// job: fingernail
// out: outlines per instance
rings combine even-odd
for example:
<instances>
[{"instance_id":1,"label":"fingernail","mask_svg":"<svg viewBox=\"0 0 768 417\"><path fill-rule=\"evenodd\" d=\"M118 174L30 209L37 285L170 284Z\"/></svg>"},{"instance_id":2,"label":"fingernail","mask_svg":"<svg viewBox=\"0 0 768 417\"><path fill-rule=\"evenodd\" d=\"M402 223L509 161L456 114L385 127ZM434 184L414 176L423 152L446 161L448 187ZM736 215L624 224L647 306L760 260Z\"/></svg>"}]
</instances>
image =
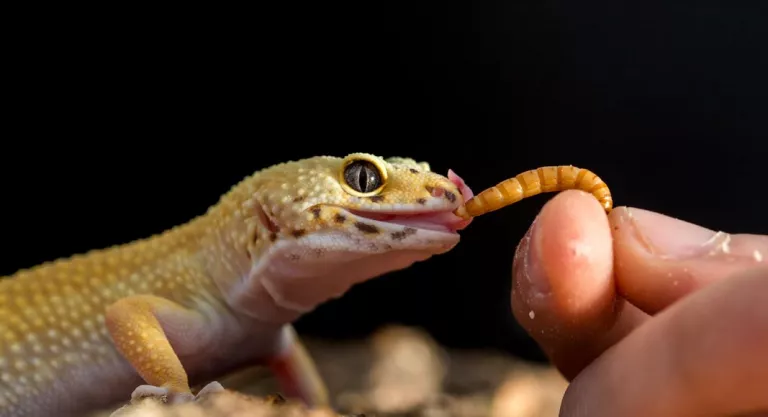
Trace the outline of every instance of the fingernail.
<instances>
[{"instance_id":1,"label":"fingernail","mask_svg":"<svg viewBox=\"0 0 768 417\"><path fill-rule=\"evenodd\" d=\"M634 230L634 236L637 241L644 249L653 254L665 258L687 258L699 256L711 252L714 248L723 243L721 238L728 238L727 234L721 233L684 221L650 211L634 208L624 208L620 217L621 221L631 224Z\"/></svg>"}]
</instances>

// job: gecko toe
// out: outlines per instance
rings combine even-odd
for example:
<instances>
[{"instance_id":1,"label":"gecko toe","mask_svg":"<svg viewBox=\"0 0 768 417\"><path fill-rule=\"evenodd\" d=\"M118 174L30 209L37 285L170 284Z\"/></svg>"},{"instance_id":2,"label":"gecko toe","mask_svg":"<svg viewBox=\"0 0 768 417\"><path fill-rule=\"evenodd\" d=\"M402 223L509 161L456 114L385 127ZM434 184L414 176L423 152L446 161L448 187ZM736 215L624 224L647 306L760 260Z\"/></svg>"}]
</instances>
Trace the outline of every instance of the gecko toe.
<instances>
[{"instance_id":1,"label":"gecko toe","mask_svg":"<svg viewBox=\"0 0 768 417\"><path fill-rule=\"evenodd\" d=\"M155 398L170 404L176 404L194 401L195 397L192 393L184 393L172 392L167 388L148 385L139 385L133 392L131 396L132 401L142 400L148 398Z\"/></svg>"},{"instance_id":2,"label":"gecko toe","mask_svg":"<svg viewBox=\"0 0 768 417\"><path fill-rule=\"evenodd\" d=\"M205 386L197 393L196 398L197 399L213 394L224 392L225 388L218 382L214 381L209 383Z\"/></svg>"},{"instance_id":3,"label":"gecko toe","mask_svg":"<svg viewBox=\"0 0 768 417\"><path fill-rule=\"evenodd\" d=\"M133 392L131 396L131 400L141 400L150 397L163 397L169 394L169 390L165 388L149 385L139 385Z\"/></svg>"},{"instance_id":4,"label":"gecko toe","mask_svg":"<svg viewBox=\"0 0 768 417\"><path fill-rule=\"evenodd\" d=\"M168 395L168 400L167 398L168 403L173 404L180 404L195 401L195 396L190 393L174 393Z\"/></svg>"}]
</instances>

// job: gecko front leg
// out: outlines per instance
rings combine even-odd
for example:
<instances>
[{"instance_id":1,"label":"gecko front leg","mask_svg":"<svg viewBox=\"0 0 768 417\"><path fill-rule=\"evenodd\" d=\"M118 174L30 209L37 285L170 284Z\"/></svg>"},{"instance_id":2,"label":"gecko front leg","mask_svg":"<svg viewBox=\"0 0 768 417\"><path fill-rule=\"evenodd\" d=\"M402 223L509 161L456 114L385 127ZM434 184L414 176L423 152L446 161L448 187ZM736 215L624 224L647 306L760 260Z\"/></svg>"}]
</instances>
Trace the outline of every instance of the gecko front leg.
<instances>
[{"instance_id":1,"label":"gecko front leg","mask_svg":"<svg viewBox=\"0 0 768 417\"><path fill-rule=\"evenodd\" d=\"M325 408L330 407L330 401L328 391L324 381L319 372L315 363L301 339L297 334L293 326L289 324L284 326L282 330L282 336L279 351L267 358L267 365L278 380L282 389L287 396L300 398L308 406L316 408Z\"/></svg>"},{"instance_id":2,"label":"gecko front leg","mask_svg":"<svg viewBox=\"0 0 768 417\"><path fill-rule=\"evenodd\" d=\"M107 308L105 318L106 325L117 349L147 383L136 388L132 394L132 398L151 396L165 397L167 402L174 403L191 401L196 398L191 392L187 374L179 358L178 353L194 354L211 339L212 334L203 315L165 298L151 295L136 295L119 300ZM211 382L199 392L199 396L223 390L220 384Z\"/></svg>"}]
</instances>

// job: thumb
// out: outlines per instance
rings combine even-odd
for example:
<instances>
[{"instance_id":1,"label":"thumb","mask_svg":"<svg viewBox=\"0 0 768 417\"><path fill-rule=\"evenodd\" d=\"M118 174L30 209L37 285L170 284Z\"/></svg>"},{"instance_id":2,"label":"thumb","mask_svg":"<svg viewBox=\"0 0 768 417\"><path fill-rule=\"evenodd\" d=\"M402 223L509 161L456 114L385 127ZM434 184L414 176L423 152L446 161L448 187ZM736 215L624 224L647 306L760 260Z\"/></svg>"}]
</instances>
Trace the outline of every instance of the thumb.
<instances>
[{"instance_id":1,"label":"thumb","mask_svg":"<svg viewBox=\"0 0 768 417\"><path fill-rule=\"evenodd\" d=\"M615 261L614 268L616 284L621 295L633 304L650 314L656 313L683 297L712 282L765 264L768 257L768 236L718 232L687 222L653 212L635 208L619 207L608 216L613 232Z\"/></svg>"}]
</instances>

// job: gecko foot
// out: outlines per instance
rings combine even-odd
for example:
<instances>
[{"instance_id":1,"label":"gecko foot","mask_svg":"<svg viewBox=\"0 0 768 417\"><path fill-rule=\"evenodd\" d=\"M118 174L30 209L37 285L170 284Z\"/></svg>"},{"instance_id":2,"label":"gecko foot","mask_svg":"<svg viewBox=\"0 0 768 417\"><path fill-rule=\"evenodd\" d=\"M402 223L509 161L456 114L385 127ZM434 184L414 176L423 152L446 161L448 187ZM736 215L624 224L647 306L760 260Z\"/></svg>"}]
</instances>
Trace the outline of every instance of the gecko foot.
<instances>
[{"instance_id":1,"label":"gecko foot","mask_svg":"<svg viewBox=\"0 0 768 417\"><path fill-rule=\"evenodd\" d=\"M195 401L208 395L224 391L223 385L215 381L208 384L204 387L195 395L191 393L184 393L172 392L167 388L148 385L140 385L134 390L131 397L133 401L139 400L150 397L160 398L164 403L175 404L185 403Z\"/></svg>"}]
</instances>

